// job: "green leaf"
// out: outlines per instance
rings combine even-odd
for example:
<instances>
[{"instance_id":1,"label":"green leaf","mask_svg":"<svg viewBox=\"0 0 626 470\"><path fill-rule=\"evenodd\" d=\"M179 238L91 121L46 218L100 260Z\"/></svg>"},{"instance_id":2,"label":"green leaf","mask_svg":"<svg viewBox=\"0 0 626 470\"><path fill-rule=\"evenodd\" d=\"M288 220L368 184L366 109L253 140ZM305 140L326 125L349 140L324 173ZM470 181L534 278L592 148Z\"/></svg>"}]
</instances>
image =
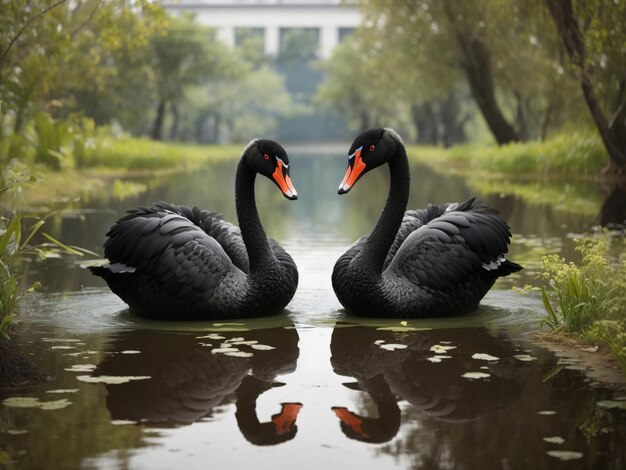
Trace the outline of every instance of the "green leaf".
<instances>
[{"instance_id":1,"label":"green leaf","mask_svg":"<svg viewBox=\"0 0 626 470\"><path fill-rule=\"evenodd\" d=\"M64 250L72 254L78 255L79 256L83 256L83 253L62 243L50 235L44 232L43 236L51 242L62 248Z\"/></svg>"}]
</instances>

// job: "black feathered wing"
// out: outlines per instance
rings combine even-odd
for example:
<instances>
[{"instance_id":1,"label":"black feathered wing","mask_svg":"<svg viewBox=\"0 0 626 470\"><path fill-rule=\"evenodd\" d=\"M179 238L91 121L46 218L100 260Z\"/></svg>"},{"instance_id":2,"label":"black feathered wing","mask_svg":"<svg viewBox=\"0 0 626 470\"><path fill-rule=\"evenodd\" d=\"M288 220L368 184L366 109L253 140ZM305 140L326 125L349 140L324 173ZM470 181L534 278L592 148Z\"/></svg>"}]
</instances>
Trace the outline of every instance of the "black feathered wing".
<instances>
[{"instance_id":1,"label":"black feathered wing","mask_svg":"<svg viewBox=\"0 0 626 470\"><path fill-rule=\"evenodd\" d=\"M163 210L179 214L186 218L191 222L217 241L231 259L232 263L245 273L249 273L249 261L247 251L239 227L229 222L225 221L222 214L211 212L194 207L178 206L164 202L160 202L155 205L157 209Z\"/></svg>"},{"instance_id":2,"label":"black feathered wing","mask_svg":"<svg viewBox=\"0 0 626 470\"><path fill-rule=\"evenodd\" d=\"M113 271L122 265L125 272L133 272L150 276L157 285L175 297L184 297L192 291L209 294L216 289L227 275L240 270L233 262L220 243L183 214L187 208L174 212L162 206L150 209L142 208L132 210L112 227L107 234L108 238L104 245L105 255L109 260ZM206 216L203 224L217 224L219 218Z\"/></svg>"},{"instance_id":3,"label":"black feathered wing","mask_svg":"<svg viewBox=\"0 0 626 470\"><path fill-rule=\"evenodd\" d=\"M405 237L388 264L388 273L405 278L415 284L438 290L448 289L476 276L489 271L503 275L497 271L506 262L503 256L507 253L511 235L509 227L493 210L471 199L463 204L443 206L431 206L423 212L423 216L432 216L429 220L425 218L420 219L421 223L414 222L418 227Z\"/></svg>"}]
</instances>

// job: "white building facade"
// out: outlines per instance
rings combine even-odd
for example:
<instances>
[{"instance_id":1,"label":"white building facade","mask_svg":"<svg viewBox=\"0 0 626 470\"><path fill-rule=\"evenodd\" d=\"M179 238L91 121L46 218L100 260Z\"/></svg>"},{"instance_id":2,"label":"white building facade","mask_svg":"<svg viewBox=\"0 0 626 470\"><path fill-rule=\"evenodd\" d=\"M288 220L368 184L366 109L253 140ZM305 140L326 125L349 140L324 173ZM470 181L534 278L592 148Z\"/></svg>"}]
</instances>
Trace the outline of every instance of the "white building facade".
<instances>
[{"instance_id":1,"label":"white building facade","mask_svg":"<svg viewBox=\"0 0 626 470\"><path fill-rule=\"evenodd\" d=\"M188 11L193 12L199 23L216 29L218 38L229 46L234 47L237 29L254 29L263 31L265 55L275 56L280 52L281 34L284 30L298 28L318 30L319 45L317 54L321 58L328 58L344 34L354 29L359 25L361 17L357 7L338 0L166 0L162 4L165 9L173 13Z\"/></svg>"}]
</instances>

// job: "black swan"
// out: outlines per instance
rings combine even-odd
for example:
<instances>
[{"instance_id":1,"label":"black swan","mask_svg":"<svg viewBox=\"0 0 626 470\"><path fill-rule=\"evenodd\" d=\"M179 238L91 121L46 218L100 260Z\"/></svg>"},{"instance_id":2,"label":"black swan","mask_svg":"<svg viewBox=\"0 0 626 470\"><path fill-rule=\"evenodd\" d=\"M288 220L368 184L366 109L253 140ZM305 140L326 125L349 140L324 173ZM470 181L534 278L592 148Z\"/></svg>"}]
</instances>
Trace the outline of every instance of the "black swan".
<instances>
[{"instance_id":1,"label":"black swan","mask_svg":"<svg viewBox=\"0 0 626 470\"><path fill-rule=\"evenodd\" d=\"M255 200L254 185L256 174L260 173L275 182L288 200L297 199L297 194L289 176L289 159L284 149L275 141L256 139L245 148L238 165L235 184L236 208L240 228L224 220L220 214L166 203L157 203L154 208L131 209L110 228L104 249L108 264L90 267L93 273L105 279L112 291L128 304L132 311L142 316L163 319L198 320L264 316L279 313L293 297L298 283L298 270L291 256L273 240L267 238L260 222Z\"/></svg>"},{"instance_id":2,"label":"black swan","mask_svg":"<svg viewBox=\"0 0 626 470\"><path fill-rule=\"evenodd\" d=\"M511 236L509 227L493 210L472 198L466 202L441 205L429 205L426 209L405 211L408 202L410 182L409 167L405 148L399 135L391 129L378 128L369 130L359 135L350 147L348 168L338 190L339 194L346 194L365 173L385 163L390 166L390 190L384 209L371 234L358 240L335 263L332 278L333 288L339 300L348 312L361 316L407 318L450 316L465 313L475 308L497 278L519 271L523 267L504 258Z\"/></svg>"}]
</instances>

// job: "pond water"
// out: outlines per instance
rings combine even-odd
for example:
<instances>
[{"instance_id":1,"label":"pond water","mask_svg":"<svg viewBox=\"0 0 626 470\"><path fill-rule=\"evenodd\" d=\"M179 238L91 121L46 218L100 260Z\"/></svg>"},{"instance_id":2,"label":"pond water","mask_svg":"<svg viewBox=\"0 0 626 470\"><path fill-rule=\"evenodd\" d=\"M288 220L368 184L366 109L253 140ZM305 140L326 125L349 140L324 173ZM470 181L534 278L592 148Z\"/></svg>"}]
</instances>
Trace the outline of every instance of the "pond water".
<instances>
[{"instance_id":1,"label":"pond water","mask_svg":"<svg viewBox=\"0 0 626 470\"><path fill-rule=\"evenodd\" d=\"M269 318L231 322L158 322L137 318L127 311L124 304L83 267L84 260L68 256L35 264L28 274L44 286L21 304L23 322L15 335L18 346L52 380L32 388L3 392L0 408L0 464L10 468L135 468L139 469L202 468L452 468L626 468L626 398L603 387L579 359L532 340L542 314L541 300L535 295L522 295L511 290L532 280L542 254L557 252L571 256L573 234L589 231L601 215L575 215L555 211L548 205L529 205L507 194L478 195L504 215L515 234L510 258L526 266L525 271L498 282L475 313L441 320L366 320L346 315L332 292L330 277L335 259L358 237L370 231L385 200L388 181L384 170L367 175L347 197L335 194L346 165L344 148L321 155L302 149L291 152L292 178L301 198L295 202L285 201L270 181L257 180L259 208L265 230L292 254L300 270L300 287L284 314ZM163 200L223 212L228 220L235 221L233 196L234 160L191 174L140 181L148 189L139 195L119 199L120 185L52 219L47 230L65 242L100 252L106 230L127 208ZM462 179L414 166L410 208L424 207L428 202L460 201L475 194Z\"/></svg>"}]
</instances>

